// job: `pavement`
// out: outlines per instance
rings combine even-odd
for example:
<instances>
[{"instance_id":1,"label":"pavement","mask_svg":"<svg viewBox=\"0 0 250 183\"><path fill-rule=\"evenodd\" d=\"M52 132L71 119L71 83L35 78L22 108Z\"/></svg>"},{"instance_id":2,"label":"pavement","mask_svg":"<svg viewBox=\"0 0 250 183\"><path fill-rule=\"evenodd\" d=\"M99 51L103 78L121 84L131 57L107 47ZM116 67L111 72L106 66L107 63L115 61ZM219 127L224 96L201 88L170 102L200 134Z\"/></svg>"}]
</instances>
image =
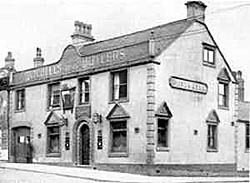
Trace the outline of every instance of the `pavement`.
<instances>
[{"instance_id":1,"label":"pavement","mask_svg":"<svg viewBox=\"0 0 250 183\"><path fill-rule=\"evenodd\" d=\"M6 169L23 171L28 172L41 173L66 177L76 178L86 180L100 182L107 182L130 183L160 183L164 182L173 183L187 183L191 182L202 183L213 183L211 182L228 183L238 182L242 183L249 182L249 177L178 177L156 176L149 176L132 174L115 172L110 172L92 169L88 168L72 167L66 167L49 165L37 164L10 163L0 162L0 169Z\"/></svg>"}]
</instances>

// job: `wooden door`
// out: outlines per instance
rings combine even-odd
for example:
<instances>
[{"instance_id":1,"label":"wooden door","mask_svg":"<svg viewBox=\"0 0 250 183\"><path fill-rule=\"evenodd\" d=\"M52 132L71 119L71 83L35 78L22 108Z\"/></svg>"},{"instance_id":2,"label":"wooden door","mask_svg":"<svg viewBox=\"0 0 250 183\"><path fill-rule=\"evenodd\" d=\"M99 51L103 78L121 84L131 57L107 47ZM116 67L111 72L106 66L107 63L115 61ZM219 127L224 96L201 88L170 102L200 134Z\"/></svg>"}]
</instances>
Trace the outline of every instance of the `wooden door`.
<instances>
[{"instance_id":1,"label":"wooden door","mask_svg":"<svg viewBox=\"0 0 250 183\"><path fill-rule=\"evenodd\" d=\"M82 161L81 164L85 165L89 165L90 145L90 141L89 143L90 139L89 128L87 125L83 125L81 128L81 138L82 136L81 140L82 144L81 143L82 149L81 147L82 151L82 159L81 157Z\"/></svg>"},{"instance_id":2,"label":"wooden door","mask_svg":"<svg viewBox=\"0 0 250 183\"><path fill-rule=\"evenodd\" d=\"M20 128L15 128L13 131L13 136L14 144L13 142L14 154L14 158L15 162L20 163L27 163L31 162L31 157L32 151L31 153L30 135L30 128L26 127L18 127Z\"/></svg>"}]
</instances>

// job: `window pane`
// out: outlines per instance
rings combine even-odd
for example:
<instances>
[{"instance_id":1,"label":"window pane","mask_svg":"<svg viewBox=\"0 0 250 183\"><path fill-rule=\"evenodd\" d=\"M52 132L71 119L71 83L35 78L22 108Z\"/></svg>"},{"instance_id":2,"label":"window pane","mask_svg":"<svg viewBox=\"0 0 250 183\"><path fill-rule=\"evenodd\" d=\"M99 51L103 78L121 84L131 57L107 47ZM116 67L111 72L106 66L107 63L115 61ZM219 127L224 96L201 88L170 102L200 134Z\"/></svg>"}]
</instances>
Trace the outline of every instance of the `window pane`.
<instances>
[{"instance_id":1,"label":"window pane","mask_svg":"<svg viewBox=\"0 0 250 183\"><path fill-rule=\"evenodd\" d=\"M203 59L204 61L208 61L208 50L204 48L203 55Z\"/></svg>"},{"instance_id":2,"label":"window pane","mask_svg":"<svg viewBox=\"0 0 250 183\"><path fill-rule=\"evenodd\" d=\"M120 84L128 83L127 82L127 71L125 70L123 71L121 71L119 75L120 79Z\"/></svg>"},{"instance_id":3,"label":"window pane","mask_svg":"<svg viewBox=\"0 0 250 183\"><path fill-rule=\"evenodd\" d=\"M225 84L219 83L219 94L225 95Z\"/></svg>"},{"instance_id":4,"label":"window pane","mask_svg":"<svg viewBox=\"0 0 250 183\"><path fill-rule=\"evenodd\" d=\"M216 130L217 126L215 125L208 125L208 148L215 149L216 149L217 145L216 132Z\"/></svg>"},{"instance_id":5,"label":"window pane","mask_svg":"<svg viewBox=\"0 0 250 183\"><path fill-rule=\"evenodd\" d=\"M213 50L209 50L208 53L208 58L209 56L208 62L213 63L214 63L214 51Z\"/></svg>"},{"instance_id":6,"label":"window pane","mask_svg":"<svg viewBox=\"0 0 250 183\"><path fill-rule=\"evenodd\" d=\"M59 139L60 139L59 136L59 127L57 126L55 127L50 127L46 128L49 130L47 130L48 134L48 153L58 153L59 151L59 142L60 144Z\"/></svg>"},{"instance_id":7,"label":"window pane","mask_svg":"<svg viewBox=\"0 0 250 183\"><path fill-rule=\"evenodd\" d=\"M120 97L118 98L126 98L127 96L127 85L122 85L120 86L119 95Z\"/></svg>"},{"instance_id":8,"label":"window pane","mask_svg":"<svg viewBox=\"0 0 250 183\"><path fill-rule=\"evenodd\" d=\"M246 124L246 149L249 149L250 147L250 130L249 132L250 128L250 125L248 124Z\"/></svg>"},{"instance_id":9,"label":"window pane","mask_svg":"<svg viewBox=\"0 0 250 183\"><path fill-rule=\"evenodd\" d=\"M114 152L126 152L127 148L127 126L126 121L119 121L115 122L111 122L112 141L111 146L111 151Z\"/></svg>"},{"instance_id":10,"label":"window pane","mask_svg":"<svg viewBox=\"0 0 250 183\"><path fill-rule=\"evenodd\" d=\"M158 147L168 147L168 120L160 119L158 119L158 132L157 130L158 138Z\"/></svg>"}]
</instances>

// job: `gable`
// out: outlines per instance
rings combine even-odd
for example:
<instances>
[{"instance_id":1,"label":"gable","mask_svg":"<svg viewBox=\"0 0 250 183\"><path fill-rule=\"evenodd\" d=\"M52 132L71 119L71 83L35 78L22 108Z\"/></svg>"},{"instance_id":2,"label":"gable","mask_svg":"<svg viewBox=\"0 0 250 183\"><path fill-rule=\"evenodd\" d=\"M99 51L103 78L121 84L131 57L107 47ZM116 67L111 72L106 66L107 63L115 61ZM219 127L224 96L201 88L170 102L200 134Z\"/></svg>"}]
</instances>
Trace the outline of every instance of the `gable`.
<instances>
[{"instance_id":1,"label":"gable","mask_svg":"<svg viewBox=\"0 0 250 183\"><path fill-rule=\"evenodd\" d=\"M46 126L53 125L62 125L66 124L67 119L62 116L58 114L54 111L51 111L48 115L44 123Z\"/></svg>"},{"instance_id":2,"label":"gable","mask_svg":"<svg viewBox=\"0 0 250 183\"><path fill-rule=\"evenodd\" d=\"M164 101L159 107L156 112L155 115L157 116L161 116L171 118L172 116L172 114L166 102Z\"/></svg>"},{"instance_id":3,"label":"gable","mask_svg":"<svg viewBox=\"0 0 250 183\"><path fill-rule=\"evenodd\" d=\"M226 68L222 68L218 75L218 79L221 80L227 81L230 82L231 80L227 71Z\"/></svg>"},{"instance_id":4,"label":"gable","mask_svg":"<svg viewBox=\"0 0 250 183\"><path fill-rule=\"evenodd\" d=\"M211 110L211 111L208 116L206 120L206 122L219 123L220 121L218 116L215 110Z\"/></svg>"},{"instance_id":5,"label":"gable","mask_svg":"<svg viewBox=\"0 0 250 183\"><path fill-rule=\"evenodd\" d=\"M131 117L129 115L123 107L119 104L115 104L115 105L111 110L107 116L106 118L110 120L111 119L127 118Z\"/></svg>"}]
</instances>

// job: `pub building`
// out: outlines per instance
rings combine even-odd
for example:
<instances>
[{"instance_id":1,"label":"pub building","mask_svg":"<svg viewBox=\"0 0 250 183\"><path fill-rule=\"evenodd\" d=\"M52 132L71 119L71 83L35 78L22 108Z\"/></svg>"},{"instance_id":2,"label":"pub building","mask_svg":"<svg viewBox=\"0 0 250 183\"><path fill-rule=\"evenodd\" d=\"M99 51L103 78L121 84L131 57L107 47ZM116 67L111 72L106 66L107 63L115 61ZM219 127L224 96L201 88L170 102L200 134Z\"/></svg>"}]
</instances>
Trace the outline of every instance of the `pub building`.
<instances>
[{"instance_id":1,"label":"pub building","mask_svg":"<svg viewBox=\"0 0 250 183\"><path fill-rule=\"evenodd\" d=\"M41 51L38 47L34 63L34 68L16 72L12 74L10 86L10 120L11 142L9 154L11 162L51 163L69 165L87 165L98 169L155 174L184 174L188 172L211 173L215 171L236 171L237 159L237 142L236 135L238 112L238 84L228 63L219 48L205 23L205 13L206 5L200 1L189 1L185 4L187 8L187 18L133 33L101 41L95 41L91 33L92 25L75 21L75 30L72 36L72 44L65 48L59 61L45 66Z\"/></svg>"}]
</instances>

